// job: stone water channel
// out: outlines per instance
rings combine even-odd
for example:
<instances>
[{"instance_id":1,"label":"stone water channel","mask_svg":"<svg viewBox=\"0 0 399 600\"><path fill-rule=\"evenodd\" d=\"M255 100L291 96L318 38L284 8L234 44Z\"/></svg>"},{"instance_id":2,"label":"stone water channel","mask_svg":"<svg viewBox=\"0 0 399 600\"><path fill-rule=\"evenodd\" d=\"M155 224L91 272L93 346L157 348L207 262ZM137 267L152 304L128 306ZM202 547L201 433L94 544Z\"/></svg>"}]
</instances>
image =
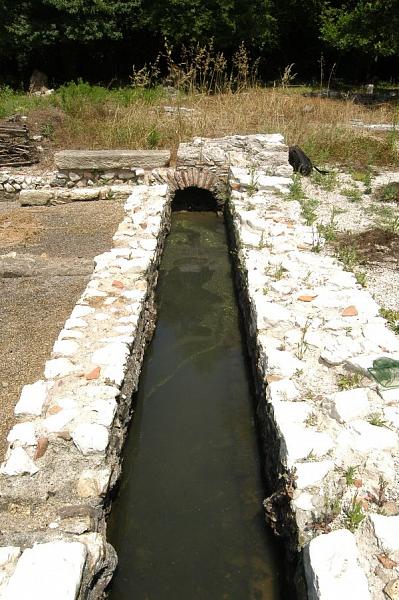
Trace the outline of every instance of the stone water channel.
<instances>
[{"instance_id":1,"label":"stone water channel","mask_svg":"<svg viewBox=\"0 0 399 600\"><path fill-rule=\"evenodd\" d=\"M109 539L118 553L118 567L111 586L110 598L114 600L130 599L173 600L177 598L208 599L253 599L276 600L281 598L281 562L271 531L266 528L263 505L264 493L254 420L250 377L241 332L223 219L214 212L172 212L171 229L163 254L157 291L158 311L155 335L146 355L135 401L135 412L125 449L121 490L112 510L109 523ZM196 204L187 191L186 202Z\"/></svg>"},{"instance_id":2,"label":"stone water channel","mask_svg":"<svg viewBox=\"0 0 399 600\"><path fill-rule=\"evenodd\" d=\"M42 379L24 387L15 408L16 423L7 436L9 446L0 471L0 598L7 600L103 600L118 562L108 535L111 502L121 474L121 458L131 413L132 394L137 388L145 350L156 322L154 295L165 239L170 226L170 209L176 190L196 187L210 191L224 208L234 253L234 269L255 386L254 396L268 497L263 501L266 519L285 547L285 568L301 600L355 599L360 600L397 600L399 587L399 387L379 385L369 374L377 359L399 361L399 339L389 328L370 292L361 288L353 274L323 250L324 239L304 221L299 202L290 200L291 169L287 161L287 149L280 134L258 134L214 139L197 138L179 147L176 168L156 168L145 174L146 185L128 186L124 217L113 238L113 249L96 257L93 275L55 342ZM21 190L21 203L53 204L78 198L55 196L52 190L43 190L44 197L26 198L33 190ZM345 390L340 389L342 380L357 382ZM141 405L148 411L157 394ZM282 591L284 600L295 597Z\"/></svg>"}]
</instances>

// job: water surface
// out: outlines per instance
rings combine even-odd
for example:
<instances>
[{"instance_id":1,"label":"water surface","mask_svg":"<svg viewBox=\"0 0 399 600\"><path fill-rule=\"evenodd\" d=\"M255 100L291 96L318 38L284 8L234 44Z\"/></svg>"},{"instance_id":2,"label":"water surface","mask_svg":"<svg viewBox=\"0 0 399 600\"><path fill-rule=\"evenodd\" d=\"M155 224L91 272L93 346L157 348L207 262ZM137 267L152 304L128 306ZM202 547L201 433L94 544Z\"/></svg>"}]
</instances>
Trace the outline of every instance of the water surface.
<instances>
[{"instance_id":1,"label":"water surface","mask_svg":"<svg viewBox=\"0 0 399 600\"><path fill-rule=\"evenodd\" d=\"M266 528L262 507L264 494L261 477L250 387L223 221L212 212L172 213L172 226L163 255L157 293L159 311L155 335L146 355L135 401L135 411L124 454L123 476L119 496L113 507L109 524L109 539L118 552L119 563L110 594L111 600L242 600L247 599L276 600L282 598L279 588L279 564L271 534Z\"/></svg>"}]
</instances>

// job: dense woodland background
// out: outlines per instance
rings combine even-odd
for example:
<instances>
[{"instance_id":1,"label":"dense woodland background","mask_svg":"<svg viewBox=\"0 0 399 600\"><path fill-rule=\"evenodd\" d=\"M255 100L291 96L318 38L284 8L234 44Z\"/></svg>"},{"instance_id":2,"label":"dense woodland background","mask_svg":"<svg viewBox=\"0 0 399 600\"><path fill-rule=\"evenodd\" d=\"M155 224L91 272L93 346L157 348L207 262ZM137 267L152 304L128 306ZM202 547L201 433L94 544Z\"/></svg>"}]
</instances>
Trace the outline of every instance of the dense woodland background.
<instances>
[{"instance_id":1,"label":"dense woodland background","mask_svg":"<svg viewBox=\"0 0 399 600\"><path fill-rule=\"evenodd\" d=\"M32 69L39 69L49 76L51 87L78 78L107 85L128 83L133 66L138 70L146 63L153 62L160 52L165 52L165 40L177 59L181 58L182 45L207 44L213 39L214 48L230 59L243 41L253 59L259 58L259 73L264 82L279 78L288 64L295 63L296 81L320 81L321 74L326 80L334 65L334 77L351 82L369 82L377 79L394 82L398 79L399 56L399 0L350 0L345 2L321 0L0 0L0 83L27 88Z\"/></svg>"}]
</instances>

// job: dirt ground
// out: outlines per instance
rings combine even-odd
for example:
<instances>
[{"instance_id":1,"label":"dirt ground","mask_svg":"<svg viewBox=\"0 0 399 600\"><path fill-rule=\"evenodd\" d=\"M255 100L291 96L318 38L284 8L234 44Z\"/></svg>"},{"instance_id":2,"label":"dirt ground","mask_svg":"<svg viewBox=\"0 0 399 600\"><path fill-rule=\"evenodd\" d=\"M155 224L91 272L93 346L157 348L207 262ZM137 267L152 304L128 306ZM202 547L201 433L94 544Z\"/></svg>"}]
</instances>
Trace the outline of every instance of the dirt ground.
<instances>
[{"instance_id":1,"label":"dirt ground","mask_svg":"<svg viewBox=\"0 0 399 600\"><path fill-rule=\"evenodd\" d=\"M7 445L5 438L13 422L13 410L23 386L42 377L45 362L49 357L54 341L77 300L85 287L93 269L93 256L110 249L113 235L123 217L123 203L115 201L99 201L95 202L81 202L51 207L20 208L16 203L0 203L0 431L0 461Z\"/></svg>"}]
</instances>

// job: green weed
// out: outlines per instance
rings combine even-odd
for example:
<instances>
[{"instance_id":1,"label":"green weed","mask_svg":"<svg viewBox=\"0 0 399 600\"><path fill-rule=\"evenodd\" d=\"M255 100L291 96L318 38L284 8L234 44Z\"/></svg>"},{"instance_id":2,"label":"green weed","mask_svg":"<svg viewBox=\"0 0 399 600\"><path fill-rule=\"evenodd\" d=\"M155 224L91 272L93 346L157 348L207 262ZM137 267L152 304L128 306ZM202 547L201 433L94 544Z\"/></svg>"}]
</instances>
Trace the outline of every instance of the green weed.
<instances>
[{"instance_id":1,"label":"green weed","mask_svg":"<svg viewBox=\"0 0 399 600\"><path fill-rule=\"evenodd\" d=\"M388 324L388 325L392 330L395 333L399 334L399 311L394 310L390 309L382 308L380 310L380 315L384 318L385 318Z\"/></svg>"},{"instance_id":2,"label":"green weed","mask_svg":"<svg viewBox=\"0 0 399 600\"><path fill-rule=\"evenodd\" d=\"M366 515L363 511L362 503L358 500L357 492L353 497L350 505L345 511L345 523L347 528L352 532L356 530L360 524L364 519Z\"/></svg>"},{"instance_id":3,"label":"green weed","mask_svg":"<svg viewBox=\"0 0 399 600\"><path fill-rule=\"evenodd\" d=\"M362 381L362 376L358 373L349 373L340 375L337 383L338 387L341 391L359 387Z\"/></svg>"}]
</instances>

